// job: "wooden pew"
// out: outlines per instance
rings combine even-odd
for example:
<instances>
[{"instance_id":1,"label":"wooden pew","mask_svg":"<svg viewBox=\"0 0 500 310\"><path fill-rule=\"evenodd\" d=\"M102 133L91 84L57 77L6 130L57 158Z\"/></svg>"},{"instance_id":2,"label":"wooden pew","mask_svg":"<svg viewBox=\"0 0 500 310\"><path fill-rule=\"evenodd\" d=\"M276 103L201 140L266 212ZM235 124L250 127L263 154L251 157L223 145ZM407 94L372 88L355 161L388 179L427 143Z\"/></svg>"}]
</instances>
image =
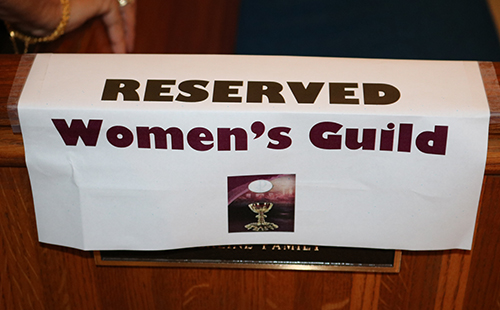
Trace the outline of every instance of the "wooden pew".
<instances>
[{"instance_id":1,"label":"wooden pew","mask_svg":"<svg viewBox=\"0 0 500 310\"><path fill-rule=\"evenodd\" d=\"M12 132L7 111L7 104L17 71L20 78L14 86L19 92L33 57L14 55L2 55L0 62L0 309L135 309L400 309L497 309L500 304L500 87L498 81L500 74L500 63L480 63L491 111L488 155L473 250L427 251L417 252L403 251L400 273L335 272L199 268L165 268L96 266L93 253L38 243L34 210L29 180L24 160L22 136ZM183 2L141 0L139 4L137 53L232 53L236 23L237 1L212 1L189 5ZM76 32L48 45L41 47L40 51L63 52L110 52L102 23L95 19ZM154 23L145 23L151 16L155 16ZM164 33L165 37L155 38L155 33ZM192 20L197 20L197 25L193 26ZM183 41L186 36L194 39Z\"/></svg>"},{"instance_id":2,"label":"wooden pew","mask_svg":"<svg viewBox=\"0 0 500 310\"><path fill-rule=\"evenodd\" d=\"M265 308L296 309L406 309L494 309L500 301L500 89L497 79L500 72L500 63L480 63L491 111L488 156L473 251L462 250L417 252L403 251L401 269L398 274L293 271L277 270L237 270L228 269L118 267L96 266L92 253L57 246L42 244L37 241L35 218L28 175L25 167L22 135L12 133L6 106L15 76L18 71L17 92L28 72L33 56L0 55L0 240L1 291L0 306L5 309L160 309L170 308L177 309L261 309Z\"/></svg>"}]
</instances>

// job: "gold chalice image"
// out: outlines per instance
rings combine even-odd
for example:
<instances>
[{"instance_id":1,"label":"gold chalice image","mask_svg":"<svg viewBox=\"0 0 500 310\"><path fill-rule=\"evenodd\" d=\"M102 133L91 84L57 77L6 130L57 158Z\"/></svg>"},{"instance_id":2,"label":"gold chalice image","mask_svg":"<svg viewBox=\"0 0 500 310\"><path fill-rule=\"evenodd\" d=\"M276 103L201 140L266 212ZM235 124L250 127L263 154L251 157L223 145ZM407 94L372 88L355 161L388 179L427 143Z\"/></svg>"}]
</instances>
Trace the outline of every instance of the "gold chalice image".
<instances>
[{"instance_id":1,"label":"gold chalice image","mask_svg":"<svg viewBox=\"0 0 500 310\"><path fill-rule=\"evenodd\" d=\"M273 230L279 227L277 224L265 221L266 216L265 214L273 207L273 203L267 202L259 202L255 203L252 203L247 206L254 212L258 214L254 217L257 217L257 222L250 223L244 226L249 230L258 231L264 231Z\"/></svg>"}]
</instances>

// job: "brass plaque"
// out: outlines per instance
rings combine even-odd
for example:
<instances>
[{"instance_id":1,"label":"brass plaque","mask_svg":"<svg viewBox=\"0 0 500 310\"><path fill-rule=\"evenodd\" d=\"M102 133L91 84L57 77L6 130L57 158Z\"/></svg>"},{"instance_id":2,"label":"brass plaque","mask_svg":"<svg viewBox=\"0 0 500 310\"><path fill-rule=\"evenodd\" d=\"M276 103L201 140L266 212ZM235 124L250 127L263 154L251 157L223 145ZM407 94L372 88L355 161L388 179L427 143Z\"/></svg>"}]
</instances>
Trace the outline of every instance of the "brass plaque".
<instances>
[{"instance_id":1,"label":"brass plaque","mask_svg":"<svg viewBox=\"0 0 500 310\"><path fill-rule=\"evenodd\" d=\"M135 266L180 267L233 268L258 269L316 270L327 271L394 272L400 272L401 251L391 250L354 248L299 245L262 244L260 245L237 245L204 247L159 251L105 251L95 252L96 265L105 266Z\"/></svg>"}]
</instances>

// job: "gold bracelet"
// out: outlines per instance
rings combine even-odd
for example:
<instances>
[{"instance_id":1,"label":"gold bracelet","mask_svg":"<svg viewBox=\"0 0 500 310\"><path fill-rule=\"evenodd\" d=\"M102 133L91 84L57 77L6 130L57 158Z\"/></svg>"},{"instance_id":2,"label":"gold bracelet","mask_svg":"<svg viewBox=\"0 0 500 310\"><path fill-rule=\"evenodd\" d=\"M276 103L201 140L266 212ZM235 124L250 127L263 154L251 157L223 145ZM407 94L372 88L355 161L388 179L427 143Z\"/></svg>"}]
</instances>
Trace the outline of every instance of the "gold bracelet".
<instances>
[{"instance_id":1,"label":"gold bracelet","mask_svg":"<svg viewBox=\"0 0 500 310\"><path fill-rule=\"evenodd\" d=\"M18 50L17 46L16 39L21 39L24 43L24 53L27 53L29 45L44 42L49 42L55 40L64 34L70 15L70 4L69 0L60 0L62 7L62 15L61 20L56 28L50 35L43 37L33 37L22 33L18 31L13 29L9 23L5 22L6 27L9 33L14 49L15 53L18 54Z\"/></svg>"}]
</instances>

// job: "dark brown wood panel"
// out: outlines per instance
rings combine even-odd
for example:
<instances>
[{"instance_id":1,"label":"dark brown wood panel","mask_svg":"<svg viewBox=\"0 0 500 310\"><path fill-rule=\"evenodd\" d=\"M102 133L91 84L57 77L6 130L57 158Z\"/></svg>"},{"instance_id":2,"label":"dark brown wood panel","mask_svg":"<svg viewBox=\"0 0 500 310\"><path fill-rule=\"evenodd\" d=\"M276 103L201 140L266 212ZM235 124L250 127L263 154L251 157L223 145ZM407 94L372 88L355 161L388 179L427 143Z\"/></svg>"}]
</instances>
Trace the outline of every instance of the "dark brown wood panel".
<instances>
[{"instance_id":1,"label":"dark brown wood panel","mask_svg":"<svg viewBox=\"0 0 500 310\"><path fill-rule=\"evenodd\" d=\"M28 176L24 168L0 168L0 291L0 309L47 309L43 292L44 283L40 271L43 267L39 259L39 252L40 246L37 241L38 237L35 229L35 219L33 208Z\"/></svg>"},{"instance_id":2,"label":"dark brown wood panel","mask_svg":"<svg viewBox=\"0 0 500 310\"><path fill-rule=\"evenodd\" d=\"M10 122L8 116L7 108L7 104L12 85L16 74L20 59L20 55L2 55L0 63L0 102L2 103L0 106L0 126L10 126Z\"/></svg>"},{"instance_id":3,"label":"dark brown wood panel","mask_svg":"<svg viewBox=\"0 0 500 310\"><path fill-rule=\"evenodd\" d=\"M120 267L99 267L98 272L100 276L99 281L104 286L99 286L99 292L105 296L104 309L162 309L167 306L173 309L266 309L306 309L310 307L319 308L324 305L348 305L351 299L352 273L336 273L310 272L250 270L211 269L142 268ZM117 284L113 286L105 285L111 282Z\"/></svg>"},{"instance_id":4,"label":"dark brown wood panel","mask_svg":"<svg viewBox=\"0 0 500 310\"><path fill-rule=\"evenodd\" d=\"M466 300L464 309L500 309L500 176L486 176L483 187L482 200L478 220L472 253L467 289L465 300Z\"/></svg>"},{"instance_id":5,"label":"dark brown wood panel","mask_svg":"<svg viewBox=\"0 0 500 310\"><path fill-rule=\"evenodd\" d=\"M379 309L424 309L435 302L437 289L439 281L439 272L441 264L441 253L431 252L403 252L401 268L407 271L392 275L386 274L382 275L380 290Z\"/></svg>"},{"instance_id":6,"label":"dark brown wood panel","mask_svg":"<svg viewBox=\"0 0 500 310\"><path fill-rule=\"evenodd\" d=\"M235 48L239 6L239 0L189 0L185 1L165 0L160 1L154 0L137 0L137 13L135 53L179 53L222 54L233 53ZM100 18L95 18L76 30L65 35L56 41L40 45L34 50L38 52L77 53L110 53L111 49L104 25Z\"/></svg>"},{"instance_id":7,"label":"dark brown wood panel","mask_svg":"<svg viewBox=\"0 0 500 310\"><path fill-rule=\"evenodd\" d=\"M204 53L222 54L233 53L235 48L239 1L231 0L216 0L162 1L142 0L138 2L137 19L137 31L135 53Z\"/></svg>"}]
</instances>

